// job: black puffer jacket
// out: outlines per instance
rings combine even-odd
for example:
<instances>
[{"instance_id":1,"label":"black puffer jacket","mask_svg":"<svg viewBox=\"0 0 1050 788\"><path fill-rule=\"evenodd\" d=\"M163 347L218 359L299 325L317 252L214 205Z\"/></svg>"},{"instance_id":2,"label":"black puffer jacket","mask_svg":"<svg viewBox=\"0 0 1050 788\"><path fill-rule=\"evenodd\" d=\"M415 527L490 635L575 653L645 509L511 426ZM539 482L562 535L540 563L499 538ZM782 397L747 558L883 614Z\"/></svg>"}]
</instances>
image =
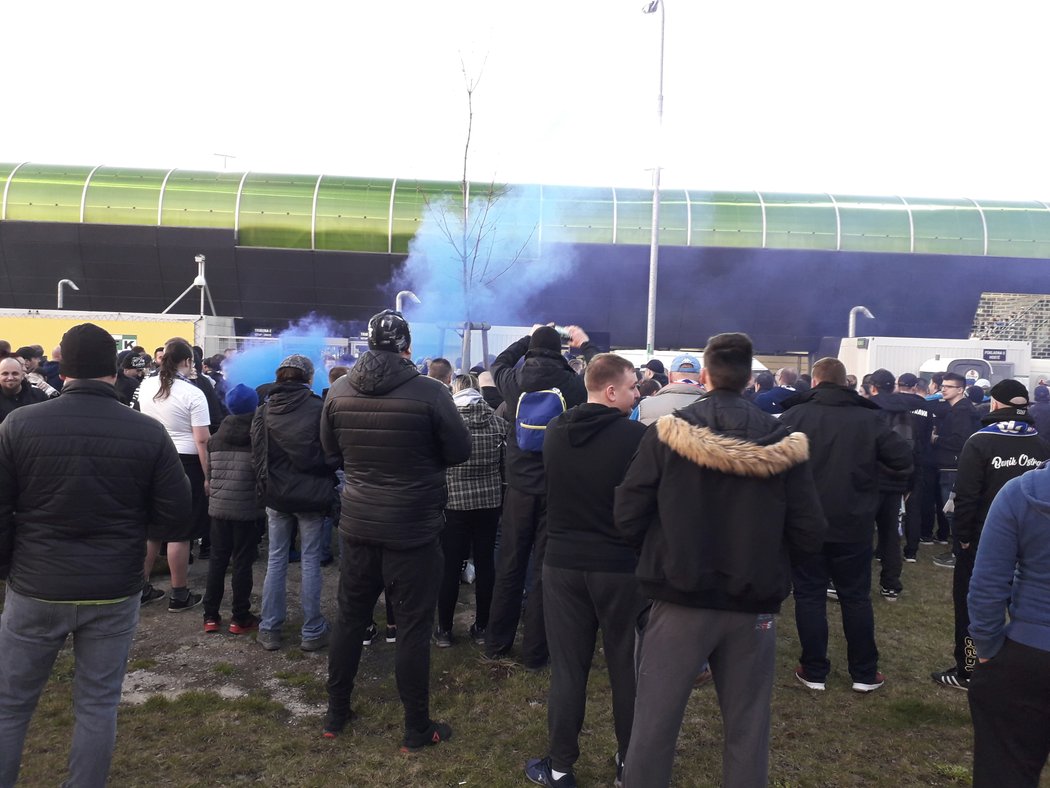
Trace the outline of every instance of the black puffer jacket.
<instances>
[{"instance_id":1,"label":"black puffer jacket","mask_svg":"<svg viewBox=\"0 0 1050 788\"><path fill-rule=\"evenodd\" d=\"M400 550L416 547L436 539L444 525L443 509L446 502L446 468L466 461L471 455L471 436L446 387L437 380L421 376L410 360L388 351L369 351L362 355L349 374L336 381L330 389L321 424L321 438L325 451L342 455L345 477L339 530L353 540Z\"/></svg>"},{"instance_id":2,"label":"black puffer jacket","mask_svg":"<svg viewBox=\"0 0 1050 788\"><path fill-rule=\"evenodd\" d=\"M895 434L880 416L878 407L852 390L829 383L822 384L785 402L786 411L780 419L784 425L808 435L813 476L817 485L823 511L828 523L827 541L841 543L870 541L878 500L878 480L880 468L905 476L912 471L912 450L904 439Z\"/></svg>"},{"instance_id":3,"label":"black puffer jacket","mask_svg":"<svg viewBox=\"0 0 1050 788\"><path fill-rule=\"evenodd\" d=\"M243 521L255 520L263 514L263 507L257 497L257 485L252 463L251 429L254 413L227 416L220 425L218 431L208 440L209 462L209 485L208 510L210 516L226 520Z\"/></svg>"},{"instance_id":4,"label":"black puffer jacket","mask_svg":"<svg viewBox=\"0 0 1050 788\"><path fill-rule=\"evenodd\" d=\"M325 454L321 447L319 433L322 399L302 383L278 383L271 388L266 402L256 412L251 425L252 460L257 477L265 477L263 505L285 513L326 512L335 501L335 469L339 465L337 456Z\"/></svg>"},{"instance_id":5,"label":"black puffer jacket","mask_svg":"<svg viewBox=\"0 0 1050 788\"><path fill-rule=\"evenodd\" d=\"M808 461L808 442L805 435L792 433L737 393L716 390L675 414L664 416L646 432L622 484L616 489L615 520L628 543L641 549L636 576L644 595L686 606L756 613L776 613L790 592L790 566L821 550L825 525Z\"/></svg>"},{"instance_id":6,"label":"black puffer jacket","mask_svg":"<svg viewBox=\"0 0 1050 788\"><path fill-rule=\"evenodd\" d=\"M13 413L0 428L0 577L9 577L9 586L20 594L49 601L110 600L139 594L147 536L153 526L165 532L182 528L190 516L191 490L172 440L159 422L122 406L112 385L90 380L68 380L61 397Z\"/></svg>"},{"instance_id":7,"label":"black puffer jacket","mask_svg":"<svg viewBox=\"0 0 1050 788\"><path fill-rule=\"evenodd\" d=\"M27 380L23 379L20 389L13 398L0 393L0 423L4 420L9 414L18 408L46 401L48 398L46 394L32 385Z\"/></svg>"},{"instance_id":8,"label":"black puffer jacket","mask_svg":"<svg viewBox=\"0 0 1050 788\"><path fill-rule=\"evenodd\" d=\"M517 444L515 423L519 398L522 393L558 388L565 401L566 409L582 404L587 398L583 378L575 373L561 354L547 349L529 349L531 337L526 336L511 345L496 358L490 369L497 387L506 404L506 419L508 423L507 456L507 485L527 494L540 495L545 493L545 480L542 453L522 451ZM587 362L599 352L596 346L589 342L580 347ZM525 361L519 370L514 368L524 355Z\"/></svg>"}]
</instances>

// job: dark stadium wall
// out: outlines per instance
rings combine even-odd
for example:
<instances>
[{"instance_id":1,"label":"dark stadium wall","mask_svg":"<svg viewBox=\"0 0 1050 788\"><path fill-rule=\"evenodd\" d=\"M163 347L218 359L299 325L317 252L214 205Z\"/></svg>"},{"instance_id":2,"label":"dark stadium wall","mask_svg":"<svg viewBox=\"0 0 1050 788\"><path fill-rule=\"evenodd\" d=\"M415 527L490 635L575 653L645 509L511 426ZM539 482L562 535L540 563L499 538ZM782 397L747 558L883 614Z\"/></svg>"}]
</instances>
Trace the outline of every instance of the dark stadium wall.
<instances>
[{"instance_id":1,"label":"dark stadium wall","mask_svg":"<svg viewBox=\"0 0 1050 788\"><path fill-rule=\"evenodd\" d=\"M667 247L661 248L656 337L659 347L700 347L714 332L743 330L751 335L759 352L815 351L823 336L844 336L850 308L862 303L876 315L875 320L859 320L858 333L872 335L946 337L967 337L981 292L1050 293L1050 271L1041 260L1028 259L750 249ZM82 289L64 295L67 310L159 312L178 296L196 276L195 254L206 253L208 284L220 314L264 321L294 320L312 311L343 321L362 320L393 302L392 276L405 259L403 255L321 252L236 246L233 232L220 230L7 221L0 223L0 306L27 309L54 309L58 280L72 278ZM579 324L595 332L608 333L614 346L644 347L648 277L648 248L635 245L576 245L572 250L577 261L573 276L532 296L528 305L537 320ZM172 311L196 314L199 301L195 290Z\"/></svg>"}]
</instances>

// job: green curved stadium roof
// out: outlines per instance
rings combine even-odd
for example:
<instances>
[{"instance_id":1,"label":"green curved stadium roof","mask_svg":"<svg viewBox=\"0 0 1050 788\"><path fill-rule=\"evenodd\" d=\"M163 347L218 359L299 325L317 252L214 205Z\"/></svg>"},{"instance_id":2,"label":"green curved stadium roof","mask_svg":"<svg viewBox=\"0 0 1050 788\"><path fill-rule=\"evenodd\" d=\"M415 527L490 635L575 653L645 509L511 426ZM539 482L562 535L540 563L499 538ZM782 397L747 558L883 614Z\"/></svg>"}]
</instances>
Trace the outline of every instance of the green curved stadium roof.
<instances>
[{"instance_id":1,"label":"green curved stadium roof","mask_svg":"<svg viewBox=\"0 0 1050 788\"><path fill-rule=\"evenodd\" d=\"M428 197L460 194L460 183L320 175L301 175L0 163L0 220L219 228L234 230L241 246L372 252L405 253L420 223ZM670 190L661 190L661 245L830 250L1040 258L1050 258L1050 207L1046 203L842 195ZM540 239L553 242L649 245L652 195L648 190L594 187L538 186L541 206Z\"/></svg>"}]
</instances>

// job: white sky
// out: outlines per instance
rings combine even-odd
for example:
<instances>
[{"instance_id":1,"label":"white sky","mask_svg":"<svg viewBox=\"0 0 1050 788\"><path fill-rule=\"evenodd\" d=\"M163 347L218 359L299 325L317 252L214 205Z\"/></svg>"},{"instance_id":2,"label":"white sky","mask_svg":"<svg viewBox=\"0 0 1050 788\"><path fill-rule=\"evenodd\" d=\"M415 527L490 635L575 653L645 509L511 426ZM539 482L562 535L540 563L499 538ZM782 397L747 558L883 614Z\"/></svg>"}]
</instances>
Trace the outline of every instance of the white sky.
<instances>
[{"instance_id":1,"label":"white sky","mask_svg":"<svg viewBox=\"0 0 1050 788\"><path fill-rule=\"evenodd\" d=\"M469 176L474 180L649 187L653 163L663 163L663 187L1001 199L1050 199L1050 157L1046 156L1049 3L927 0L829 1L666 0L664 152L655 122L661 16L642 14L643 0L345 0L341 2L23 2L4 6L2 60L4 91L0 122L0 160L212 169L223 169L218 153L234 154L228 169L455 180L461 175L467 101L459 58L478 76Z\"/></svg>"}]
</instances>

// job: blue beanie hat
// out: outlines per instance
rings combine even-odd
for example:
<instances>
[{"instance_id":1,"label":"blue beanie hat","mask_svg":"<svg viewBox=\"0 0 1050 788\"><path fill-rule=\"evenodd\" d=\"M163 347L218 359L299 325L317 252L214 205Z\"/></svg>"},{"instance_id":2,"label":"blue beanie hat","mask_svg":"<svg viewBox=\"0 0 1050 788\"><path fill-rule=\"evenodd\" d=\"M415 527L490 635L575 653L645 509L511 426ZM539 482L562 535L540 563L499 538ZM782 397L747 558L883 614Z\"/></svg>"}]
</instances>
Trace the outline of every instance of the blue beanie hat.
<instances>
[{"instance_id":1,"label":"blue beanie hat","mask_svg":"<svg viewBox=\"0 0 1050 788\"><path fill-rule=\"evenodd\" d=\"M259 398L255 390L243 384L237 384L226 394L226 404L232 415L239 415L254 412L259 403Z\"/></svg>"}]
</instances>

